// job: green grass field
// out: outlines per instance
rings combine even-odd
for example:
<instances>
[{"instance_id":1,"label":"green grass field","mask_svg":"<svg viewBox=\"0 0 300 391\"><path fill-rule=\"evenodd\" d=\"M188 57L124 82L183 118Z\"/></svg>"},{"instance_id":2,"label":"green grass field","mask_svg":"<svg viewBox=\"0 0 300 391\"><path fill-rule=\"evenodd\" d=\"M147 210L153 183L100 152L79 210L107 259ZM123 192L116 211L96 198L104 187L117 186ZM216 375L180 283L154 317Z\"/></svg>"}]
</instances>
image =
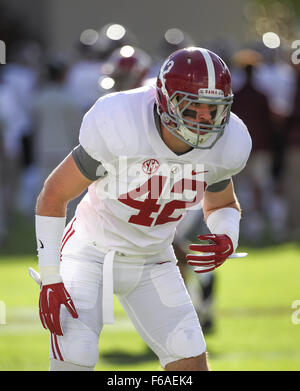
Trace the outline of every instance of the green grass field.
<instances>
[{"instance_id":1,"label":"green grass field","mask_svg":"<svg viewBox=\"0 0 300 391\"><path fill-rule=\"evenodd\" d=\"M216 314L217 320L215 332L206 337L211 370L256 371L300 371L300 324L292 323L292 303L296 300L300 300L300 247L294 243L260 249L248 249L249 255L245 260L230 260L217 270ZM0 300L6 304L6 325L0 325L0 370L13 371L48 370L48 332L40 325L37 308L39 288L28 275L28 267L37 265L35 257L30 255L1 255L0 260ZM105 326L99 342L100 355L96 370L138 370L161 370L157 359L140 338L128 320L116 299L115 304L115 324Z\"/></svg>"}]
</instances>

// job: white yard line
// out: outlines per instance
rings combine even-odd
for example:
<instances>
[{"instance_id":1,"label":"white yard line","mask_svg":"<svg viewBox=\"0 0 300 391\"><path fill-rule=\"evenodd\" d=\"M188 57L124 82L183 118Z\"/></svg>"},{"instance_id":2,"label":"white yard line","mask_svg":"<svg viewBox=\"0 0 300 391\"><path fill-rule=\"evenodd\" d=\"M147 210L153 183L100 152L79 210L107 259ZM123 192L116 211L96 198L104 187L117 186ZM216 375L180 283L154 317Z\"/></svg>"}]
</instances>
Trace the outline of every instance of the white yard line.
<instances>
[{"instance_id":1,"label":"white yard line","mask_svg":"<svg viewBox=\"0 0 300 391\"><path fill-rule=\"evenodd\" d=\"M43 334L48 332L42 328L40 321L38 311L35 307L20 307L20 308L7 309L7 317L5 325L0 325L0 337L6 335L12 335L35 334ZM104 326L103 332L108 333L113 333L123 331L135 331L134 327L128 318L120 318L116 317L115 322L113 325Z\"/></svg>"}]
</instances>

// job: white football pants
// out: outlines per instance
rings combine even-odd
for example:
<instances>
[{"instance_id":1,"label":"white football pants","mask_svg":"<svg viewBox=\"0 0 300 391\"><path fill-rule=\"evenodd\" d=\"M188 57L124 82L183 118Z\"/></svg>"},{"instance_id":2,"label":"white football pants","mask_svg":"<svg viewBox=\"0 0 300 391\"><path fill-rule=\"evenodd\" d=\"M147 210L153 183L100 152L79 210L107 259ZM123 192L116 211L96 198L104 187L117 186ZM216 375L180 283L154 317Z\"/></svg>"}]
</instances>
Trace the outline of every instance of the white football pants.
<instances>
[{"instance_id":1,"label":"white football pants","mask_svg":"<svg viewBox=\"0 0 300 391\"><path fill-rule=\"evenodd\" d=\"M159 256L143 258L132 258L117 256L113 263L113 290L140 336L157 355L163 368L168 363L184 358L195 357L205 352L206 347L199 321L178 268L174 259L163 259ZM61 307L60 317L64 336L51 335L50 348L50 359L73 364L89 369L95 366L99 357L98 343L103 324L103 256L96 247L79 240L74 233L66 242L62 251L61 274L65 285L72 298L79 315L79 319L73 319L65 307Z\"/></svg>"}]
</instances>

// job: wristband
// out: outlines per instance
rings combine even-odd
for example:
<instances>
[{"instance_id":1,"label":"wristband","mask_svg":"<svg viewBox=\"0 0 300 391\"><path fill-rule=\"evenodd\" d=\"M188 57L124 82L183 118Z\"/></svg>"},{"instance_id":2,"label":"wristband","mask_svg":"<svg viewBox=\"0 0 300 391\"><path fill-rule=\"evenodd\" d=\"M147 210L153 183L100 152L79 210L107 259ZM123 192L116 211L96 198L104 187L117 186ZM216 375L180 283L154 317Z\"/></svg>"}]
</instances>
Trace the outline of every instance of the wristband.
<instances>
[{"instance_id":1,"label":"wristband","mask_svg":"<svg viewBox=\"0 0 300 391\"><path fill-rule=\"evenodd\" d=\"M60 270L59 266L40 266L40 279L42 283L42 285L54 284L62 282L62 279L60 274Z\"/></svg>"},{"instance_id":2,"label":"wristband","mask_svg":"<svg viewBox=\"0 0 300 391\"><path fill-rule=\"evenodd\" d=\"M66 217L52 217L35 215L35 224L37 245L38 257L38 265L40 269L45 266L60 267L60 253L61 243L65 226L66 221Z\"/></svg>"},{"instance_id":3,"label":"wristband","mask_svg":"<svg viewBox=\"0 0 300 391\"><path fill-rule=\"evenodd\" d=\"M207 226L212 234L225 234L230 237L233 244L234 250L235 251L238 245L239 231L239 224L241 216L240 212L237 209L228 207L229 208L224 208L218 209L209 215L206 222Z\"/></svg>"}]
</instances>

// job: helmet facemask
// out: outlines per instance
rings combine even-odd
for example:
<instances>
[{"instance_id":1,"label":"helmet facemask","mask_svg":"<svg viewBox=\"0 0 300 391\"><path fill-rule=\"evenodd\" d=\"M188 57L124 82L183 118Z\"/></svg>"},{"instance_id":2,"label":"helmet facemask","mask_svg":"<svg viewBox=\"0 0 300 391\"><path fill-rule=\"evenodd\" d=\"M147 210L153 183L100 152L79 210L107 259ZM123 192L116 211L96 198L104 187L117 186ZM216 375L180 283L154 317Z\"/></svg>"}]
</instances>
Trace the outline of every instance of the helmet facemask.
<instances>
[{"instance_id":1,"label":"helmet facemask","mask_svg":"<svg viewBox=\"0 0 300 391\"><path fill-rule=\"evenodd\" d=\"M195 148L202 149L210 149L224 133L224 129L229 120L231 107L233 99L233 94L225 97L222 91L215 90L217 92L214 96L202 94L197 95L180 91L175 91L170 98L167 99L168 114L165 112L161 114L162 123L168 131L170 131L173 135ZM190 106L193 104L207 104L210 111L211 117L210 123L200 122L191 119L191 111ZM214 136L209 144L206 142Z\"/></svg>"}]
</instances>

